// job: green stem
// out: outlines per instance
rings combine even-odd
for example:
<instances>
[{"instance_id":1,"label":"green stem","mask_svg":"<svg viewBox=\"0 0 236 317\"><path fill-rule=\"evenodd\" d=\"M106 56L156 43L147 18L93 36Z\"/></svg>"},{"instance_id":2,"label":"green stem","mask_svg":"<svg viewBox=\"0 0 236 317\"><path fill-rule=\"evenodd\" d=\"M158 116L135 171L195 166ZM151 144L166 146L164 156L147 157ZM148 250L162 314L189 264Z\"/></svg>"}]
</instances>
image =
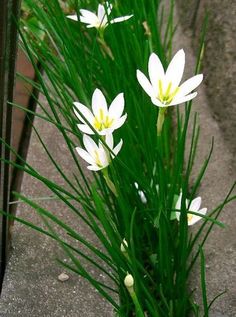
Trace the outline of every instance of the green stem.
<instances>
[{"instance_id":1,"label":"green stem","mask_svg":"<svg viewBox=\"0 0 236 317\"><path fill-rule=\"evenodd\" d=\"M104 43L104 28L100 27L98 29L99 36L102 42L103 41Z\"/></svg>"},{"instance_id":2,"label":"green stem","mask_svg":"<svg viewBox=\"0 0 236 317\"><path fill-rule=\"evenodd\" d=\"M166 107L164 108L160 108L159 110L157 122L157 136L160 136L162 132L162 128L164 123L165 118L165 114L167 109Z\"/></svg>"},{"instance_id":3,"label":"green stem","mask_svg":"<svg viewBox=\"0 0 236 317\"><path fill-rule=\"evenodd\" d=\"M132 286L131 288L127 288L132 299L135 306L136 317L145 317L145 315L140 304L135 292Z\"/></svg>"},{"instance_id":4,"label":"green stem","mask_svg":"<svg viewBox=\"0 0 236 317\"><path fill-rule=\"evenodd\" d=\"M117 198L118 196L118 194L114 184L109 177L108 173L108 169L106 168L102 170L104 179L105 179L107 185L112 192Z\"/></svg>"}]
</instances>

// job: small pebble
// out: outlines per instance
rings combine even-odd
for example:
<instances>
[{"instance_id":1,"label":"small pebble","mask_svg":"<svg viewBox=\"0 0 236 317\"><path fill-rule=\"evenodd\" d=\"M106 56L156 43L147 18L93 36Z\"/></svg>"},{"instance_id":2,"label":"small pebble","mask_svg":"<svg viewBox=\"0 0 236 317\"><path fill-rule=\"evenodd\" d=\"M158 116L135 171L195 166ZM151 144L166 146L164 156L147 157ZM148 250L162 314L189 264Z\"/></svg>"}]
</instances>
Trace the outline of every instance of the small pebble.
<instances>
[{"instance_id":1,"label":"small pebble","mask_svg":"<svg viewBox=\"0 0 236 317\"><path fill-rule=\"evenodd\" d=\"M62 282L66 281L70 278L69 277L66 273L62 273L58 276L58 280Z\"/></svg>"}]
</instances>

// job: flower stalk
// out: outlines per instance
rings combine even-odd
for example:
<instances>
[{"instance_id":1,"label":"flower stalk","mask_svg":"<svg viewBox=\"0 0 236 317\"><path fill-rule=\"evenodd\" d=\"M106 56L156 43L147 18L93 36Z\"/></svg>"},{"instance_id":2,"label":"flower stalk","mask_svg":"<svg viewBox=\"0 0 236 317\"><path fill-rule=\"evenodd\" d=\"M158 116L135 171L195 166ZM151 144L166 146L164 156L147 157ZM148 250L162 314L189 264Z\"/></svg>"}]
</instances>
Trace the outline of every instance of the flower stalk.
<instances>
[{"instance_id":1,"label":"flower stalk","mask_svg":"<svg viewBox=\"0 0 236 317\"><path fill-rule=\"evenodd\" d=\"M103 172L103 176L109 189L110 189L115 196L116 197L118 197L118 194L116 188L114 184L111 180L108 173L108 169L106 168L105 168L101 171Z\"/></svg>"},{"instance_id":2,"label":"flower stalk","mask_svg":"<svg viewBox=\"0 0 236 317\"><path fill-rule=\"evenodd\" d=\"M114 61L114 57L110 47L107 44L104 38L104 29L99 32L98 42L101 44L101 48L104 55L105 57L105 54L110 57L112 61Z\"/></svg>"},{"instance_id":3,"label":"flower stalk","mask_svg":"<svg viewBox=\"0 0 236 317\"><path fill-rule=\"evenodd\" d=\"M167 108L159 108L159 111L157 121L157 136L160 136L162 131L163 123L164 125L165 115Z\"/></svg>"},{"instance_id":4,"label":"flower stalk","mask_svg":"<svg viewBox=\"0 0 236 317\"><path fill-rule=\"evenodd\" d=\"M135 307L136 316L139 317L145 317L145 315L140 304L134 289L134 279L132 275L131 274L127 274L125 278L124 283L130 295Z\"/></svg>"}]
</instances>

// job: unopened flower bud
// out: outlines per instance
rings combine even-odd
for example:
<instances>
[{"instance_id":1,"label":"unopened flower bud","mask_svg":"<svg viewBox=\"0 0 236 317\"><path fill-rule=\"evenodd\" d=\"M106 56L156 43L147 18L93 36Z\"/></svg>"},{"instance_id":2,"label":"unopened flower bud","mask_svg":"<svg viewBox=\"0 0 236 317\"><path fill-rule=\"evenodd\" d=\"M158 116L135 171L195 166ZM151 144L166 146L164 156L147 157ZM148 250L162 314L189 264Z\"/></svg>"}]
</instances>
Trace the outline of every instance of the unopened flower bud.
<instances>
[{"instance_id":1,"label":"unopened flower bud","mask_svg":"<svg viewBox=\"0 0 236 317\"><path fill-rule=\"evenodd\" d=\"M139 186L137 182L135 182L134 185L137 190L139 196L142 203L145 204L147 203L147 199L143 191L141 190L139 190Z\"/></svg>"},{"instance_id":2,"label":"unopened flower bud","mask_svg":"<svg viewBox=\"0 0 236 317\"><path fill-rule=\"evenodd\" d=\"M134 279L132 275L131 274L127 274L124 280L124 283L126 287L129 291L132 291L133 289L134 283Z\"/></svg>"},{"instance_id":3,"label":"unopened flower bud","mask_svg":"<svg viewBox=\"0 0 236 317\"><path fill-rule=\"evenodd\" d=\"M122 243L121 244L120 249L122 253L126 253L128 251L126 249L128 248L128 244L126 240L127 239L123 239Z\"/></svg>"}]
</instances>

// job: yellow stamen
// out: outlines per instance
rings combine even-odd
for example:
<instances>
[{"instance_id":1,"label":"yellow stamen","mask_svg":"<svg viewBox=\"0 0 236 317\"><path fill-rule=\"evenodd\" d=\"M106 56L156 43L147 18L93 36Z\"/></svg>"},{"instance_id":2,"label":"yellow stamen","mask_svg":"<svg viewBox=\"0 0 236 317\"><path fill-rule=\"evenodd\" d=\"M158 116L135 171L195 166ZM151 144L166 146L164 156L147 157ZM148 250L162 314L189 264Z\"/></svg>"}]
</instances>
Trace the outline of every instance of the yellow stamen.
<instances>
[{"instance_id":1,"label":"yellow stamen","mask_svg":"<svg viewBox=\"0 0 236 317\"><path fill-rule=\"evenodd\" d=\"M101 124L97 117L95 117L94 123L94 127L98 130L100 131L101 129Z\"/></svg>"},{"instance_id":2,"label":"yellow stamen","mask_svg":"<svg viewBox=\"0 0 236 317\"><path fill-rule=\"evenodd\" d=\"M104 116L104 112L103 109L100 108L99 110L100 116L100 120L103 121Z\"/></svg>"},{"instance_id":3,"label":"yellow stamen","mask_svg":"<svg viewBox=\"0 0 236 317\"><path fill-rule=\"evenodd\" d=\"M111 126L114 121L114 119L109 119L108 115L106 118L105 125L105 127L108 128Z\"/></svg>"},{"instance_id":4,"label":"yellow stamen","mask_svg":"<svg viewBox=\"0 0 236 317\"><path fill-rule=\"evenodd\" d=\"M163 94L163 84L161 80L158 81L159 93L157 97L162 103L167 105L171 103L173 99L179 91L180 88L179 87L175 88L173 92L171 92L172 88L172 82L169 82L165 92Z\"/></svg>"},{"instance_id":5,"label":"yellow stamen","mask_svg":"<svg viewBox=\"0 0 236 317\"><path fill-rule=\"evenodd\" d=\"M169 96L172 85L172 83L171 81L168 85L168 86L165 93L165 98L167 98Z\"/></svg>"},{"instance_id":6,"label":"yellow stamen","mask_svg":"<svg viewBox=\"0 0 236 317\"><path fill-rule=\"evenodd\" d=\"M162 82L160 79L158 83L159 85L159 96L160 100L163 100L163 95Z\"/></svg>"},{"instance_id":7,"label":"yellow stamen","mask_svg":"<svg viewBox=\"0 0 236 317\"><path fill-rule=\"evenodd\" d=\"M111 118L110 119L108 115L104 117L104 113L102 109L100 109L100 112L98 117L97 115L94 119L94 123L93 126L99 131L104 130L102 129L106 129L111 127L114 121L115 120Z\"/></svg>"},{"instance_id":8,"label":"yellow stamen","mask_svg":"<svg viewBox=\"0 0 236 317\"><path fill-rule=\"evenodd\" d=\"M193 214L189 214L188 212L187 217L188 222L190 222L193 218Z\"/></svg>"},{"instance_id":9,"label":"yellow stamen","mask_svg":"<svg viewBox=\"0 0 236 317\"><path fill-rule=\"evenodd\" d=\"M170 94L168 98L167 103L170 103L179 91L180 89L181 88L177 87L172 94Z\"/></svg>"},{"instance_id":10,"label":"yellow stamen","mask_svg":"<svg viewBox=\"0 0 236 317\"><path fill-rule=\"evenodd\" d=\"M105 123L104 121L104 126L107 126L108 128L109 124L109 116L106 116Z\"/></svg>"},{"instance_id":11,"label":"yellow stamen","mask_svg":"<svg viewBox=\"0 0 236 317\"><path fill-rule=\"evenodd\" d=\"M100 167L102 167L102 164L100 160L99 155L97 150L94 150L95 158L95 163Z\"/></svg>"}]
</instances>

